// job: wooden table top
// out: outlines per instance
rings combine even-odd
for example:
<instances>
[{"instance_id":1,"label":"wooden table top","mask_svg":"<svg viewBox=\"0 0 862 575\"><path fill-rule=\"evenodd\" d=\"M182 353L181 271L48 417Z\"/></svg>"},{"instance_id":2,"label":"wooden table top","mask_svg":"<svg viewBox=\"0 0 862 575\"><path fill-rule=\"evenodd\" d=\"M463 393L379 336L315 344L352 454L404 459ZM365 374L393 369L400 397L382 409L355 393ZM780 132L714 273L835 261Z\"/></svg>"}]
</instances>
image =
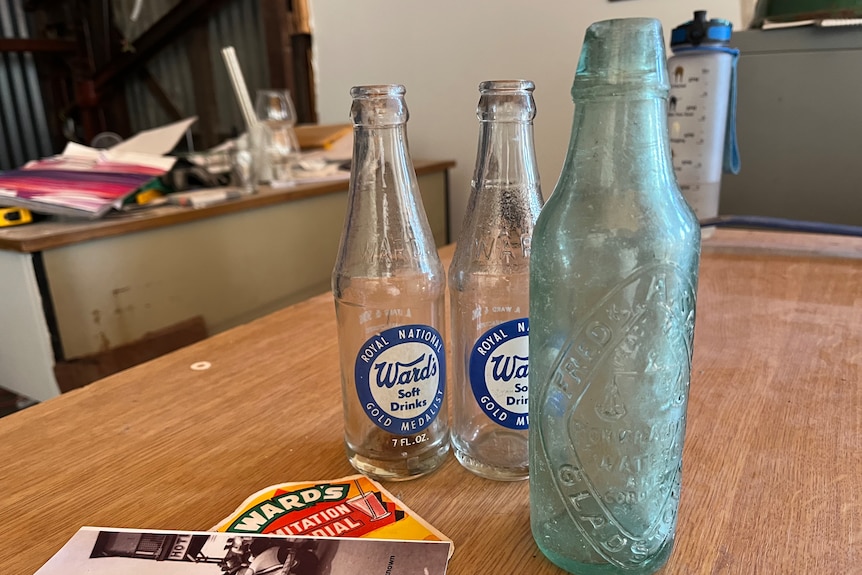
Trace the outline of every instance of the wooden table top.
<instances>
[{"instance_id":1,"label":"wooden table top","mask_svg":"<svg viewBox=\"0 0 862 575\"><path fill-rule=\"evenodd\" d=\"M344 179L318 183L301 184L289 188L275 189L268 186L260 186L256 194L201 208L193 208L174 205L163 205L126 212L112 213L98 220L51 219L20 226L0 227L0 249L29 253L85 241L178 224L271 205L327 194L347 191L349 180L346 173ZM420 175L447 170L456 164L452 161L437 161L417 160L414 164L415 174Z\"/></svg>"},{"instance_id":2,"label":"wooden table top","mask_svg":"<svg viewBox=\"0 0 862 575\"><path fill-rule=\"evenodd\" d=\"M862 239L721 230L704 244L699 292L694 360L677 543L664 574L858 573L862 562ZM207 530L255 491L280 482L337 478L354 473L344 456L335 317L331 294L327 293L0 420L0 515L5 531L0 551L0 571L6 575L31 575L82 526ZM438 472L413 481L386 484L387 488L456 543L449 574L562 573L540 554L529 533L528 482L498 483L471 475L451 456ZM189 366L204 361L212 363L208 370L194 371Z\"/></svg>"}]
</instances>

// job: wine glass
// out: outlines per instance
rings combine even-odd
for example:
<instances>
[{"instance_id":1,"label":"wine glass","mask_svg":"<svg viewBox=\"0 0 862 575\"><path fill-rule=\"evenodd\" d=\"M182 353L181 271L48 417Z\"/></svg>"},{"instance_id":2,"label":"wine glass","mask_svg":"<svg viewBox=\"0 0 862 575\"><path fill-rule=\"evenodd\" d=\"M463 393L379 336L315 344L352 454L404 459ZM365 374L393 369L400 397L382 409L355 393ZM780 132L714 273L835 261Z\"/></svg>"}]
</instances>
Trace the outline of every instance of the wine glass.
<instances>
[{"instance_id":1,"label":"wine glass","mask_svg":"<svg viewBox=\"0 0 862 575\"><path fill-rule=\"evenodd\" d=\"M261 151L260 158L261 179L270 182L271 187L285 187L295 184L294 170L297 164L300 148L294 128L296 121L296 112L288 90L261 89L256 92L256 105L255 109L260 128Z\"/></svg>"},{"instance_id":2,"label":"wine glass","mask_svg":"<svg viewBox=\"0 0 862 575\"><path fill-rule=\"evenodd\" d=\"M256 113L258 120L266 122L286 122L293 126L296 122L296 112L290 94L288 90L267 89L259 89L256 94Z\"/></svg>"}]
</instances>

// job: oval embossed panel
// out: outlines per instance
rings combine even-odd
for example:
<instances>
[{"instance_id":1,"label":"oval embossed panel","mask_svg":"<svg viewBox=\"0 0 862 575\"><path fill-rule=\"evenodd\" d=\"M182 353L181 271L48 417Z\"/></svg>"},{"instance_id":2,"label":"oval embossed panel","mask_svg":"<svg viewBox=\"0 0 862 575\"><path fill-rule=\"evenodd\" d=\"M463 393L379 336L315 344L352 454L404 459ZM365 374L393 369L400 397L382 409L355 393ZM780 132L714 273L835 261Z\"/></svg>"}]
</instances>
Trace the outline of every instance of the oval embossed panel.
<instances>
[{"instance_id":1,"label":"oval embossed panel","mask_svg":"<svg viewBox=\"0 0 862 575\"><path fill-rule=\"evenodd\" d=\"M694 321L694 290L684 275L672 265L658 265L639 269L608 293L586 317L561 349L551 373L551 381L539 399L542 413L538 427L541 453L554 473L554 485L571 518L597 553L610 562L624 568L635 568L647 559L673 535L679 490L681 458Z\"/></svg>"}]
</instances>

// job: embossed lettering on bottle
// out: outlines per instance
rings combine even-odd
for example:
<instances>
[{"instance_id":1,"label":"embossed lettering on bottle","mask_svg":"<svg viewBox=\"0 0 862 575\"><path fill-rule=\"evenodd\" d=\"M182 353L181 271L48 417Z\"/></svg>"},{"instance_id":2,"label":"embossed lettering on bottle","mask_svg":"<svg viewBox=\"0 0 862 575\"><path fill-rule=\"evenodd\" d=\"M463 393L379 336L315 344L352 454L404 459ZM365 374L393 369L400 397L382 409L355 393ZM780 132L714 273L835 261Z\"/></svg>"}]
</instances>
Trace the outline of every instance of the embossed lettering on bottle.
<instances>
[{"instance_id":1,"label":"embossed lettering on bottle","mask_svg":"<svg viewBox=\"0 0 862 575\"><path fill-rule=\"evenodd\" d=\"M686 391L688 386L694 321L694 289L684 273L671 265L663 264L639 269L609 293L588 315L561 349L551 371L551 381L539 399L543 416L536 426L542 457L553 472L553 484L572 521L579 526L586 540L603 559L622 568L635 568L651 557L674 533L680 482L679 460L684 432Z\"/></svg>"},{"instance_id":2,"label":"embossed lettering on bottle","mask_svg":"<svg viewBox=\"0 0 862 575\"><path fill-rule=\"evenodd\" d=\"M485 478L510 481L526 479L529 475L528 388L529 362L529 270L533 229L543 204L543 199L534 149L532 123L536 110L532 94L535 85L526 79L481 82L477 116L480 127L475 167L467 209L448 274L451 320L452 445L455 456L465 468Z\"/></svg>"}]
</instances>

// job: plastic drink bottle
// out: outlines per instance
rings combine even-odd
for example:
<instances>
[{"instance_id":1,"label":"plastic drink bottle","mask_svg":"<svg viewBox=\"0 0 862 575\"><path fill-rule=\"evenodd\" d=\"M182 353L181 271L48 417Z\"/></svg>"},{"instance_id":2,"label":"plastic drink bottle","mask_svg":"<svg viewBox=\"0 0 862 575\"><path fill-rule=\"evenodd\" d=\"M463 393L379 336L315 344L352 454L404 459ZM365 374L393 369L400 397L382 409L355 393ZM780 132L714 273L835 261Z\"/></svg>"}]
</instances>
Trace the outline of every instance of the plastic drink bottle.
<instances>
[{"instance_id":1,"label":"plastic drink bottle","mask_svg":"<svg viewBox=\"0 0 862 575\"><path fill-rule=\"evenodd\" d=\"M735 128L736 65L739 51L728 46L733 25L728 21L720 19L706 20L706 11L696 11L693 20L673 29L671 39L672 56L667 64L671 82L668 110L669 129L674 168L681 191L700 220L718 217L722 171L737 174L740 168Z\"/></svg>"}]
</instances>

